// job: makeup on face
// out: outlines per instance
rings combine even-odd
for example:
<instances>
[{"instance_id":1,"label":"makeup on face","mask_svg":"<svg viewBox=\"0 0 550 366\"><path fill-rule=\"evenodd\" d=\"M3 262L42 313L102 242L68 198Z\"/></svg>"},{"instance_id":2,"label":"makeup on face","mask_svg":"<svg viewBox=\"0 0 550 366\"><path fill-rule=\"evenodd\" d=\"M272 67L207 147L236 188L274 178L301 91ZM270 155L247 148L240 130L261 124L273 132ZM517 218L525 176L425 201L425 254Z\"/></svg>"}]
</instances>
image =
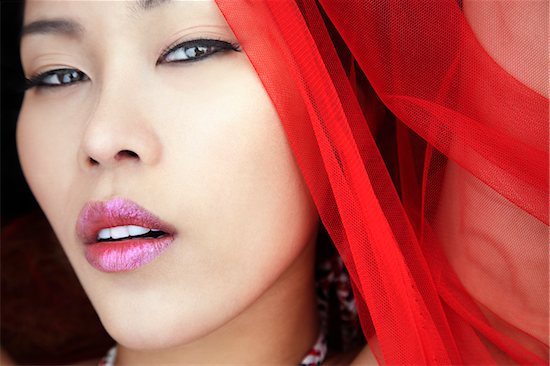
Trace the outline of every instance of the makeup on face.
<instances>
[{"instance_id":1,"label":"makeup on face","mask_svg":"<svg viewBox=\"0 0 550 366\"><path fill-rule=\"evenodd\" d=\"M162 254L173 242L175 238L175 229L170 225L163 222L155 215L132 201L121 198L115 198L105 202L91 202L85 205L79 215L76 227L76 232L80 242L84 245L85 257L92 266L103 272L120 272L134 270L152 261Z\"/></svg>"},{"instance_id":2,"label":"makeup on face","mask_svg":"<svg viewBox=\"0 0 550 366\"><path fill-rule=\"evenodd\" d=\"M293 156L278 115L263 84L214 1L174 1L138 17L129 7L135 3L122 1L56 2L32 1L26 8L27 33L21 44L25 72L29 82L18 124L18 146L26 177L106 330L118 343L132 349L165 349L193 342L229 325L229 330L241 335L243 323L230 321L239 317L265 335L265 326L279 326L281 322L263 319L249 323L252 318L263 315L252 310L255 303L286 301L287 296L276 289L296 289L295 279L310 280L314 241L319 217ZM62 31L68 29L78 30L75 38ZM73 27L51 21L73 21Z\"/></svg>"}]
</instances>

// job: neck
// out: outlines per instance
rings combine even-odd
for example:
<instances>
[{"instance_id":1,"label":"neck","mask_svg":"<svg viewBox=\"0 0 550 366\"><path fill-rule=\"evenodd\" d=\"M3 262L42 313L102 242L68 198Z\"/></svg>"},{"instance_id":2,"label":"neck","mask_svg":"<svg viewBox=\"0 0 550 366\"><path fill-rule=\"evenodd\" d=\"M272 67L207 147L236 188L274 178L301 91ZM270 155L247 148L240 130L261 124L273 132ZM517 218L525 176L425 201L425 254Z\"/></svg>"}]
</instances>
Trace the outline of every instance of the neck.
<instances>
[{"instance_id":1,"label":"neck","mask_svg":"<svg viewBox=\"0 0 550 366\"><path fill-rule=\"evenodd\" d=\"M265 292L252 304L236 317L210 334L186 344L167 349L141 351L118 346L116 365L154 364L170 363L175 364L265 364L266 362L276 364L299 364L316 340L319 333L319 323L315 292L314 266L315 258L315 246L312 242L270 288Z\"/></svg>"}]
</instances>

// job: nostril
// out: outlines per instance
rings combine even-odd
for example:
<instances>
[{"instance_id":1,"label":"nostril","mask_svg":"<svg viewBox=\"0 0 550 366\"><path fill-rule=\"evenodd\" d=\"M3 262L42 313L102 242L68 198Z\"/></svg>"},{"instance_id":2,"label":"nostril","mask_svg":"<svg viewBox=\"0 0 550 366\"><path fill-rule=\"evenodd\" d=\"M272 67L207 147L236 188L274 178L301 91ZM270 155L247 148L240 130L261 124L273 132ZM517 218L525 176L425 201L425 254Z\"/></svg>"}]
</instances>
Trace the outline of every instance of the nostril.
<instances>
[{"instance_id":1,"label":"nostril","mask_svg":"<svg viewBox=\"0 0 550 366\"><path fill-rule=\"evenodd\" d=\"M121 160L126 158L135 159L139 159L139 158L138 154L130 150L122 150L118 152L115 158L117 159L115 160Z\"/></svg>"}]
</instances>

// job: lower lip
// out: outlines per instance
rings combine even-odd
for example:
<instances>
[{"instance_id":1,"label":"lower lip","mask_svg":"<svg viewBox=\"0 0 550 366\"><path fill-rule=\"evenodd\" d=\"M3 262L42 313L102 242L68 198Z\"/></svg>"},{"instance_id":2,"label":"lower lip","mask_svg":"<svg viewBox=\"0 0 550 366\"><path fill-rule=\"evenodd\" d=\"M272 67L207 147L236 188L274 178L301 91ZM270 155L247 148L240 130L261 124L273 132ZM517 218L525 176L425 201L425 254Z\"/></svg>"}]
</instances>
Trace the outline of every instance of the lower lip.
<instances>
[{"instance_id":1,"label":"lower lip","mask_svg":"<svg viewBox=\"0 0 550 366\"><path fill-rule=\"evenodd\" d=\"M99 242L86 245L85 250L85 257L92 266L101 271L106 272L121 272L134 270L145 265L158 257L166 249L167 249L174 240L173 236L168 235L158 238L151 238L135 239L111 242Z\"/></svg>"}]
</instances>

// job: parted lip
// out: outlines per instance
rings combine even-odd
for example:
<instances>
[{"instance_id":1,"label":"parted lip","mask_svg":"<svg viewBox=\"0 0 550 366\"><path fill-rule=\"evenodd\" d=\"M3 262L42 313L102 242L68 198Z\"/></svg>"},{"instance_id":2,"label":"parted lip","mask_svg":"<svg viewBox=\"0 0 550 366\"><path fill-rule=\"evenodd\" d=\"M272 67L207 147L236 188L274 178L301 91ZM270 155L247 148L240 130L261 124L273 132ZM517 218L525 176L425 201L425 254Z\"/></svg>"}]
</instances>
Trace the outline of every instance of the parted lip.
<instances>
[{"instance_id":1,"label":"parted lip","mask_svg":"<svg viewBox=\"0 0 550 366\"><path fill-rule=\"evenodd\" d=\"M132 201L121 198L115 198L107 201L102 201L88 202L82 209L78 217L76 227L76 232L79 240L86 244L92 244L97 242L97 237L98 233L101 229L119 226L134 225L162 231L169 235L175 235L175 227L164 222L154 214Z\"/></svg>"}]
</instances>

